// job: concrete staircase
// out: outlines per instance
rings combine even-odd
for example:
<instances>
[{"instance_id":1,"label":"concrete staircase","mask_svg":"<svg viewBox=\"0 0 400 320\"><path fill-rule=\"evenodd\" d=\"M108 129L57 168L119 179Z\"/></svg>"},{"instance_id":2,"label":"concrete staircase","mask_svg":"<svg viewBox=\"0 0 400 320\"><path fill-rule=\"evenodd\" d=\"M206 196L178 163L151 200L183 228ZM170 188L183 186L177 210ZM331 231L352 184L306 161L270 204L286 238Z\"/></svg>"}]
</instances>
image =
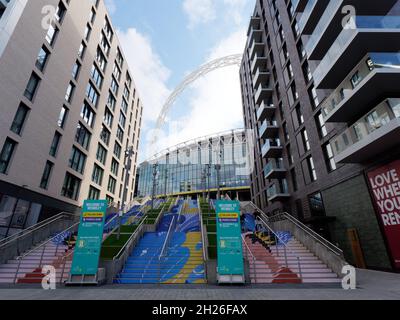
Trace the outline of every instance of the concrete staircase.
<instances>
[{"instance_id":1,"label":"concrete staircase","mask_svg":"<svg viewBox=\"0 0 400 320\"><path fill-rule=\"evenodd\" d=\"M264 239L264 242L258 238L253 236L253 233L248 233L243 236L243 240L244 254L249 263L250 280L254 284L282 284L287 283L291 284L306 283L316 283L320 284L337 283L341 282L337 275L288 232L282 231L278 231L276 235L286 243L279 242L274 238Z\"/></svg>"}]
</instances>

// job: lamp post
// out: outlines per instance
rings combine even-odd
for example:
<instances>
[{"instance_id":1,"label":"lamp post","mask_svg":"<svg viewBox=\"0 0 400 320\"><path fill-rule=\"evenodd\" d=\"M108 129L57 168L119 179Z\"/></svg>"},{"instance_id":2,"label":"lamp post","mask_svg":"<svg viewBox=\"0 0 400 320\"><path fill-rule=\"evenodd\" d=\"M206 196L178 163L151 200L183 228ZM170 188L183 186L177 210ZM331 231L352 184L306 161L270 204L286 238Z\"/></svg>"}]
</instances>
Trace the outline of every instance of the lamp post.
<instances>
[{"instance_id":1,"label":"lamp post","mask_svg":"<svg viewBox=\"0 0 400 320\"><path fill-rule=\"evenodd\" d=\"M153 167L153 179L152 194L152 198L151 205L152 211L154 208L154 201L156 189L156 180L158 172L158 164L154 164Z\"/></svg>"},{"instance_id":2,"label":"lamp post","mask_svg":"<svg viewBox=\"0 0 400 320\"><path fill-rule=\"evenodd\" d=\"M117 238L119 241L120 237L121 227L121 223L122 217L126 208L127 193L129 178L129 173L131 169L132 163L132 157L134 154L133 147L130 147L129 149L125 151L125 156L124 160L125 168L125 178L124 185L122 202L120 206L119 216L118 231Z\"/></svg>"},{"instance_id":3,"label":"lamp post","mask_svg":"<svg viewBox=\"0 0 400 320\"><path fill-rule=\"evenodd\" d=\"M208 194L208 199L207 199L209 202L210 198L210 185L211 169L211 164L208 164L207 167L207 179L208 183L207 181L208 186L207 184Z\"/></svg>"},{"instance_id":4,"label":"lamp post","mask_svg":"<svg viewBox=\"0 0 400 320\"><path fill-rule=\"evenodd\" d=\"M218 164L215 165L215 169L217 173L217 200L219 200L221 199L220 182L220 172L222 168L221 164L222 160L222 154L223 156L222 150L219 151Z\"/></svg>"}]
</instances>

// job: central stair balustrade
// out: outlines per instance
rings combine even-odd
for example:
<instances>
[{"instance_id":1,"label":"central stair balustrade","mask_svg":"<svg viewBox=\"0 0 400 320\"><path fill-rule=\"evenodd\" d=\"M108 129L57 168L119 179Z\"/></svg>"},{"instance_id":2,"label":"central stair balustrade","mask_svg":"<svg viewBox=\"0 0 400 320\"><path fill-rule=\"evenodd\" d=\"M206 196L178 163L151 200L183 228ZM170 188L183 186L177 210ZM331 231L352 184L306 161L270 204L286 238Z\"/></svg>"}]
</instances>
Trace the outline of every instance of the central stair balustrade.
<instances>
[{"instance_id":1,"label":"central stair balustrade","mask_svg":"<svg viewBox=\"0 0 400 320\"><path fill-rule=\"evenodd\" d=\"M170 224L168 232L160 254L158 258L159 268L159 284L163 283L162 282L162 272L161 274L162 265L164 258L168 255L168 251L171 241L173 235L176 228L177 220L175 216L174 216ZM183 206L182 204L181 209L182 211Z\"/></svg>"}]
</instances>

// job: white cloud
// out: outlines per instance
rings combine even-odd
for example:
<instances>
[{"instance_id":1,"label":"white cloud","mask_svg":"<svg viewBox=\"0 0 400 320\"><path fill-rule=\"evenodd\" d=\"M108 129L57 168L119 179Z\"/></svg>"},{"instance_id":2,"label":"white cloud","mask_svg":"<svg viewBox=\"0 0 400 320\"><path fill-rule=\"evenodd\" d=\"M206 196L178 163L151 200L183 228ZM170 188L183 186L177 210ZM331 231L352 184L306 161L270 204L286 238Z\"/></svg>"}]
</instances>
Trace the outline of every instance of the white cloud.
<instances>
[{"instance_id":1,"label":"white cloud","mask_svg":"<svg viewBox=\"0 0 400 320\"><path fill-rule=\"evenodd\" d=\"M184 12L188 15L189 23L188 28L192 28L199 24L209 22L215 20L216 16L215 0L185 0L183 3Z\"/></svg>"},{"instance_id":2,"label":"white cloud","mask_svg":"<svg viewBox=\"0 0 400 320\"><path fill-rule=\"evenodd\" d=\"M144 106L144 128L149 126L151 122L155 121L159 114L163 105L170 93L166 83L170 76L171 72L163 63L157 53L153 49L150 39L137 31L136 29L131 28L124 31L118 31L118 36L133 74L133 78L136 84Z\"/></svg>"},{"instance_id":3,"label":"white cloud","mask_svg":"<svg viewBox=\"0 0 400 320\"><path fill-rule=\"evenodd\" d=\"M189 88L191 95L186 115L177 120L177 122L172 124L173 128L167 126L168 131L158 142L158 150L168 147L196 138L206 135L243 127L243 119L241 93L239 77L239 67L232 66L215 71L198 80ZM209 53L207 61L226 56L243 52L246 39L246 35L245 30L240 30L232 34L215 46Z\"/></svg>"}]
</instances>

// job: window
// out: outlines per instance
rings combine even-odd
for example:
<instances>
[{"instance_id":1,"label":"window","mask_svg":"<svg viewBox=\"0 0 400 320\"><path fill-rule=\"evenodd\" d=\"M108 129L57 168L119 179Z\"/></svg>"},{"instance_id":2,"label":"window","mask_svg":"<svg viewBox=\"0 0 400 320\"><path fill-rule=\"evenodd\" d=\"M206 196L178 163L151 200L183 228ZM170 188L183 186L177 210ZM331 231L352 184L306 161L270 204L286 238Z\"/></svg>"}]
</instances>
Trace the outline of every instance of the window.
<instances>
[{"instance_id":1,"label":"window","mask_svg":"<svg viewBox=\"0 0 400 320\"><path fill-rule=\"evenodd\" d=\"M92 108L85 102L82 107L81 113L81 117L85 122L88 126L92 128L94 123L95 115L95 114Z\"/></svg>"},{"instance_id":2,"label":"window","mask_svg":"<svg viewBox=\"0 0 400 320\"><path fill-rule=\"evenodd\" d=\"M114 154L119 160L121 156L122 147L116 142L114 146Z\"/></svg>"},{"instance_id":3,"label":"window","mask_svg":"<svg viewBox=\"0 0 400 320\"><path fill-rule=\"evenodd\" d=\"M119 123L122 128L125 128L126 122L126 118L123 113L120 113Z\"/></svg>"},{"instance_id":4,"label":"window","mask_svg":"<svg viewBox=\"0 0 400 320\"><path fill-rule=\"evenodd\" d=\"M116 134L118 139L122 142L124 137L124 132L123 130L119 125L117 129L117 134Z\"/></svg>"},{"instance_id":5,"label":"window","mask_svg":"<svg viewBox=\"0 0 400 320\"><path fill-rule=\"evenodd\" d=\"M92 29L91 28L89 24L87 24L85 30L85 37L86 41L89 41Z\"/></svg>"},{"instance_id":6,"label":"window","mask_svg":"<svg viewBox=\"0 0 400 320\"><path fill-rule=\"evenodd\" d=\"M108 146L110 141L110 137L111 135L109 131L106 127L103 126L103 128L100 134L100 137L103 142Z\"/></svg>"},{"instance_id":7,"label":"window","mask_svg":"<svg viewBox=\"0 0 400 320\"><path fill-rule=\"evenodd\" d=\"M107 190L113 194L115 194L116 183L117 181L113 178L110 175L109 180L108 186Z\"/></svg>"},{"instance_id":8,"label":"window","mask_svg":"<svg viewBox=\"0 0 400 320\"><path fill-rule=\"evenodd\" d=\"M33 72L28 82L27 86L25 90L24 95L28 100L32 101L34 97L38 87L40 80L40 78L34 73Z\"/></svg>"},{"instance_id":9,"label":"window","mask_svg":"<svg viewBox=\"0 0 400 320\"><path fill-rule=\"evenodd\" d=\"M302 129L302 138L303 140L304 148L306 151L310 151L311 148L308 134L305 128L303 131Z\"/></svg>"},{"instance_id":10,"label":"window","mask_svg":"<svg viewBox=\"0 0 400 320\"><path fill-rule=\"evenodd\" d=\"M71 82L70 82L67 89L65 97L65 101L69 103L71 103L73 94L75 89L75 85Z\"/></svg>"},{"instance_id":11,"label":"window","mask_svg":"<svg viewBox=\"0 0 400 320\"><path fill-rule=\"evenodd\" d=\"M128 86L125 84L123 95L128 101L130 97L130 92Z\"/></svg>"},{"instance_id":12,"label":"window","mask_svg":"<svg viewBox=\"0 0 400 320\"><path fill-rule=\"evenodd\" d=\"M35 64L37 68L41 71L43 71L49 56L49 52L46 47L43 46L40 50Z\"/></svg>"},{"instance_id":13,"label":"window","mask_svg":"<svg viewBox=\"0 0 400 320\"><path fill-rule=\"evenodd\" d=\"M58 132L56 132L53 139L50 149L50 153L49 151L50 156L55 157L56 157L58 150L59 145L61 140L62 135Z\"/></svg>"},{"instance_id":14,"label":"window","mask_svg":"<svg viewBox=\"0 0 400 320\"><path fill-rule=\"evenodd\" d=\"M117 83L117 82L113 76L111 84L111 88L112 92L116 95L118 95L118 91L119 87Z\"/></svg>"},{"instance_id":15,"label":"window","mask_svg":"<svg viewBox=\"0 0 400 320\"><path fill-rule=\"evenodd\" d=\"M102 183L104 172L99 166L95 165L94 166L94 167L92 175L92 182L93 182L100 186L102 185Z\"/></svg>"},{"instance_id":16,"label":"window","mask_svg":"<svg viewBox=\"0 0 400 320\"><path fill-rule=\"evenodd\" d=\"M80 123L79 122L77 129L75 139L76 142L88 151L90 143L91 137L91 135L89 131Z\"/></svg>"},{"instance_id":17,"label":"window","mask_svg":"<svg viewBox=\"0 0 400 320\"><path fill-rule=\"evenodd\" d=\"M86 90L86 95L91 103L95 106L97 106L98 98L99 96L96 90L92 84L92 83L89 82L89 83Z\"/></svg>"},{"instance_id":18,"label":"window","mask_svg":"<svg viewBox=\"0 0 400 320\"><path fill-rule=\"evenodd\" d=\"M52 162L48 161L47 161L42 177L40 185L41 190L42 189L47 189L48 187L50 178L54 165Z\"/></svg>"},{"instance_id":19,"label":"window","mask_svg":"<svg viewBox=\"0 0 400 320\"><path fill-rule=\"evenodd\" d=\"M89 200L98 200L100 197L100 191L97 189L91 186L89 190L88 199Z\"/></svg>"},{"instance_id":20,"label":"window","mask_svg":"<svg viewBox=\"0 0 400 320\"><path fill-rule=\"evenodd\" d=\"M334 155L331 144L329 143L327 143L327 144L323 146L323 150L327 167L329 173L330 172L335 171L337 168L336 161L335 163Z\"/></svg>"},{"instance_id":21,"label":"window","mask_svg":"<svg viewBox=\"0 0 400 320\"><path fill-rule=\"evenodd\" d=\"M118 63L114 63L114 66L113 73L117 80L120 81L121 75L121 71L117 64Z\"/></svg>"},{"instance_id":22,"label":"window","mask_svg":"<svg viewBox=\"0 0 400 320\"><path fill-rule=\"evenodd\" d=\"M79 150L75 147L73 147L69 161L69 167L74 170L81 174L83 174L86 161L86 155Z\"/></svg>"},{"instance_id":23,"label":"window","mask_svg":"<svg viewBox=\"0 0 400 320\"><path fill-rule=\"evenodd\" d=\"M103 120L106 125L111 128L113 123L113 115L108 108L106 108Z\"/></svg>"},{"instance_id":24,"label":"window","mask_svg":"<svg viewBox=\"0 0 400 320\"><path fill-rule=\"evenodd\" d=\"M2 150L0 154L0 173L2 174L6 174L8 170L10 163L12 157L14 152L17 145L17 143L11 139L7 138L3 146Z\"/></svg>"},{"instance_id":25,"label":"window","mask_svg":"<svg viewBox=\"0 0 400 320\"><path fill-rule=\"evenodd\" d=\"M79 48L78 53L78 55L82 60L84 57L86 49L86 45L82 42Z\"/></svg>"},{"instance_id":26,"label":"window","mask_svg":"<svg viewBox=\"0 0 400 320\"><path fill-rule=\"evenodd\" d=\"M360 83L362 79L359 73L359 71L358 71L352 76L351 81L351 82L353 89Z\"/></svg>"},{"instance_id":27,"label":"window","mask_svg":"<svg viewBox=\"0 0 400 320\"><path fill-rule=\"evenodd\" d=\"M98 68L93 64L91 72L91 77L93 81L94 81L98 88L101 88L103 82L103 78Z\"/></svg>"},{"instance_id":28,"label":"window","mask_svg":"<svg viewBox=\"0 0 400 320\"><path fill-rule=\"evenodd\" d=\"M64 128L66 120L68 113L68 109L64 106L63 106L60 112L58 120L58 123L57 123L60 128Z\"/></svg>"},{"instance_id":29,"label":"window","mask_svg":"<svg viewBox=\"0 0 400 320\"><path fill-rule=\"evenodd\" d=\"M109 92L108 102L108 106L109 106L111 110L115 111L116 101L116 99L115 98L111 92Z\"/></svg>"},{"instance_id":30,"label":"window","mask_svg":"<svg viewBox=\"0 0 400 320\"><path fill-rule=\"evenodd\" d=\"M96 59L102 71L105 72L106 67L107 63L107 61L105 57L100 48L97 49L97 54Z\"/></svg>"},{"instance_id":31,"label":"window","mask_svg":"<svg viewBox=\"0 0 400 320\"><path fill-rule=\"evenodd\" d=\"M292 181L294 191L296 192L298 189L298 185L296 173L295 169L294 168L290 171L291 175Z\"/></svg>"},{"instance_id":32,"label":"window","mask_svg":"<svg viewBox=\"0 0 400 320\"><path fill-rule=\"evenodd\" d=\"M123 64L124 60L121 52L119 48L117 48L117 55L116 60L121 67L123 66Z\"/></svg>"},{"instance_id":33,"label":"window","mask_svg":"<svg viewBox=\"0 0 400 320\"><path fill-rule=\"evenodd\" d=\"M316 117L317 126L319 130L319 135L320 133L321 138L326 137L328 135L328 131L327 130L325 121L323 116L322 113L318 113Z\"/></svg>"},{"instance_id":34,"label":"window","mask_svg":"<svg viewBox=\"0 0 400 320\"><path fill-rule=\"evenodd\" d=\"M81 181L81 180L69 173L66 173L61 195L65 197L73 200L77 200L78 198Z\"/></svg>"},{"instance_id":35,"label":"window","mask_svg":"<svg viewBox=\"0 0 400 320\"><path fill-rule=\"evenodd\" d=\"M317 176L315 166L314 161L312 157L308 157L307 160L308 167L310 175L311 181L313 182L317 180Z\"/></svg>"},{"instance_id":36,"label":"window","mask_svg":"<svg viewBox=\"0 0 400 320\"><path fill-rule=\"evenodd\" d=\"M96 157L97 160L104 165L105 165L107 156L107 150L100 144L98 144L98 148L97 152Z\"/></svg>"},{"instance_id":37,"label":"window","mask_svg":"<svg viewBox=\"0 0 400 320\"><path fill-rule=\"evenodd\" d=\"M61 24L63 19L65 15L66 9L62 2L60 2L57 7L55 17L57 21Z\"/></svg>"},{"instance_id":38,"label":"window","mask_svg":"<svg viewBox=\"0 0 400 320\"><path fill-rule=\"evenodd\" d=\"M94 24L96 16L96 10L95 12L94 8L92 8L91 11L89 18L90 22L93 24Z\"/></svg>"},{"instance_id":39,"label":"window","mask_svg":"<svg viewBox=\"0 0 400 320\"><path fill-rule=\"evenodd\" d=\"M103 34L105 33L101 33L101 38L100 42L101 46L106 54L108 56L109 56L110 50L111 48L107 40L105 35Z\"/></svg>"},{"instance_id":40,"label":"window","mask_svg":"<svg viewBox=\"0 0 400 320\"><path fill-rule=\"evenodd\" d=\"M77 61L76 61L73 67L72 73L72 77L76 80L77 80L81 68L81 64Z\"/></svg>"},{"instance_id":41,"label":"window","mask_svg":"<svg viewBox=\"0 0 400 320\"><path fill-rule=\"evenodd\" d=\"M122 99L121 108L124 113L127 114L128 104L125 100L126 99Z\"/></svg>"},{"instance_id":42,"label":"window","mask_svg":"<svg viewBox=\"0 0 400 320\"><path fill-rule=\"evenodd\" d=\"M50 46L53 46L57 35L58 33L58 28L52 23L49 28L46 36L46 40Z\"/></svg>"},{"instance_id":43,"label":"window","mask_svg":"<svg viewBox=\"0 0 400 320\"><path fill-rule=\"evenodd\" d=\"M105 36L110 43L112 42L113 38L113 32L110 24L107 18L106 18L104 22L103 31L104 29Z\"/></svg>"},{"instance_id":44,"label":"window","mask_svg":"<svg viewBox=\"0 0 400 320\"><path fill-rule=\"evenodd\" d=\"M12 125L10 130L15 133L19 135L20 135L24 124L28 113L30 109L23 104L21 103L14 118Z\"/></svg>"},{"instance_id":45,"label":"window","mask_svg":"<svg viewBox=\"0 0 400 320\"><path fill-rule=\"evenodd\" d=\"M112 161L111 168L111 172L116 176L118 176L119 167L119 163L114 159Z\"/></svg>"}]
</instances>

